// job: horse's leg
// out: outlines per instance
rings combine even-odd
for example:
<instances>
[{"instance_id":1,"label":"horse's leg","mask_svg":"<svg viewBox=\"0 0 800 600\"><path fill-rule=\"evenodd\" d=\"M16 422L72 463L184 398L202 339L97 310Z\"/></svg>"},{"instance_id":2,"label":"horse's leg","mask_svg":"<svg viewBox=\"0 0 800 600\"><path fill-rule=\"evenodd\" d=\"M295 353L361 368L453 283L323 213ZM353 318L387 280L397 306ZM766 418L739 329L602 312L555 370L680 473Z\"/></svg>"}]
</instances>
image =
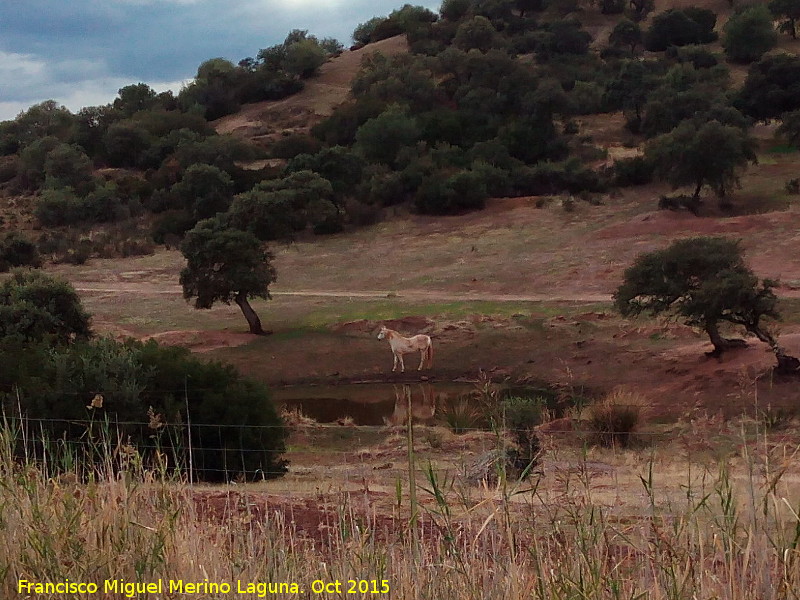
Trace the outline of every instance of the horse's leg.
<instances>
[{"instance_id":1,"label":"horse's leg","mask_svg":"<svg viewBox=\"0 0 800 600\"><path fill-rule=\"evenodd\" d=\"M399 358L399 362L401 367L401 372L404 372L404 367L403 354L401 353L398 354Z\"/></svg>"},{"instance_id":2,"label":"horse's leg","mask_svg":"<svg viewBox=\"0 0 800 600\"><path fill-rule=\"evenodd\" d=\"M397 365L398 361L398 355L395 353L393 353L393 365L392 372L395 372L396 370Z\"/></svg>"},{"instance_id":3,"label":"horse's leg","mask_svg":"<svg viewBox=\"0 0 800 600\"><path fill-rule=\"evenodd\" d=\"M420 363L418 369L418 370L422 370L426 355L426 348L424 348L420 350Z\"/></svg>"}]
</instances>

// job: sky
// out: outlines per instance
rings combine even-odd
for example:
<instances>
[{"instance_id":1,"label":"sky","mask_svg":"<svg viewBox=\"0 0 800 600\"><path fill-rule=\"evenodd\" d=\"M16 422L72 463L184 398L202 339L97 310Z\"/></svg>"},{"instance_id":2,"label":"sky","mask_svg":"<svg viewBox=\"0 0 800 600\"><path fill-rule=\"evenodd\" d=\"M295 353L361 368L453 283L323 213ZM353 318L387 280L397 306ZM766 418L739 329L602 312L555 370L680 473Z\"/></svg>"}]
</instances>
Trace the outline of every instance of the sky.
<instances>
[{"instance_id":1,"label":"sky","mask_svg":"<svg viewBox=\"0 0 800 600\"><path fill-rule=\"evenodd\" d=\"M113 101L120 87L143 82L160 92L169 89L177 93L183 83L193 78L199 65L210 58L223 57L235 63L246 57L255 57L259 50L281 42L291 29L305 29L318 37L334 37L347 46L352 43L351 35L355 26L375 16L385 16L407 2L437 11L441 1L411 0L0 0L0 121L11 119L34 104L51 98L74 112L85 106L103 105Z\"/></svg>"}]
</instances>

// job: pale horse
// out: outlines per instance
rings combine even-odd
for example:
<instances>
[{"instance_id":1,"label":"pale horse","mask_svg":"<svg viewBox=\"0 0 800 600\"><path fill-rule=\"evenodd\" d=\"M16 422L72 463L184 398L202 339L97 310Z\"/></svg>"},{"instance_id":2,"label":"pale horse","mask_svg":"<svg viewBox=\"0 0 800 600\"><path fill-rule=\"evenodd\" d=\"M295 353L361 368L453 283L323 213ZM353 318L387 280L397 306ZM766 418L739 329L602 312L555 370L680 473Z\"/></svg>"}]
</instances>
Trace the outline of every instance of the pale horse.
<instances>
[{"instance_id":1,"label":"pale horse","mask_svg":"<svg viewBox=\"0 0 800 600\"><path fill-rule=\"evenodd\" d=\"M392 372L395 372L399 361L401 372L404 372L404 368L403 355L420 350L421 358L418 370L422 370L424 364L427 362L428 368L432 367L433 359L433 349L431 339L428 335L421 334L408 338L401 335L396 331L389 329L382 325L380 331L377 336L378 340L388 339L394 358Z\"/></svg>"}]
</instances>

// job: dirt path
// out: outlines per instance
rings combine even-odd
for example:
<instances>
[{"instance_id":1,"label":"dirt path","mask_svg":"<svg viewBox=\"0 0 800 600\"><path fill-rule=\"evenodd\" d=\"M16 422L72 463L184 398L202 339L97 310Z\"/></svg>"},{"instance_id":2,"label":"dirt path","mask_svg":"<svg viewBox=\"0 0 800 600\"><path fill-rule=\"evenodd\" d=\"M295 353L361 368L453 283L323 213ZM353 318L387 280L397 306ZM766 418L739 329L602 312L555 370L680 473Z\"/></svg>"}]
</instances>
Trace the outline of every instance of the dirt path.
<instances>
[{"instance_id":1,"label":"dirt path","mask_svg":"<svg viewBox=\"0 0 800 600\"><path fill-rule=\"evenodd\" d=\"M322 297L341 298L400 298L408 300L441 301L539 302L543 301L607 302L611 300L610 295L598 294L551 295L528 295L488 294L475 292L457 293L443 291L410 289L399 294L386 290L317 290L271 291L272 296ZM182 295L181 286L155 286L149 283L122 283L110 288L77 283L75 288L78 292L89 293L130 293L142 295Z\"/></svg>"},{"instance_id":2,"label":"dirt path","mask_svg":"<svg viewBox=\"0 0 800 600\"><path fill-rule=\"evenodd\" d=\"M612 295L586 293L521 295L515 294L488 294L480 292L455 293L446 291L410 289L397 293L386 290L315 290L271 291L272 296L322 297L339 298L401 298L406 300L429 301L478 301L503 302L612 302ZM170 295L182 295L182 289L179 285L157 286L147 282L137 283L121 283L111 287L94 286L77 282L75 286L76 291L84 293L130 293L144 296L165 294ZM800 289L780 289L779 296L787 298L800 298Z\"/></svg>"}]
</instances>

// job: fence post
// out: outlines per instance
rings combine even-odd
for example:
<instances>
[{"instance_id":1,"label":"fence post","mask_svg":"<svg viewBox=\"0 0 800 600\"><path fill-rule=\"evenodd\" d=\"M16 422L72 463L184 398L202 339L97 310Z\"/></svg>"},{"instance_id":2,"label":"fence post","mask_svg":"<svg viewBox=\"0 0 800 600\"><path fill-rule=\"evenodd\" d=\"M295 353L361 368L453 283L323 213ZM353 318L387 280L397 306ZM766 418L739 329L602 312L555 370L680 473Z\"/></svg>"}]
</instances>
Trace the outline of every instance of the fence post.
<instances>
[{"instance_id":1,"label":"fence post","mask_svg":"<svg viewBox=\"0 0 800 600\"><path fill-rule=\"evenodd\" d=\"M411 387L408 384L403 386L407 407L407 433L408 455L409 487L409 495L411 515L409 522L411 530L412 542L415 554L418 552L418 539L417 522L418 510L416 494L416 477L413 428L412 401Z\"/></svg>"},{"instance_id":2,"label":"fence post","mask_svg":"<svg viewBox=\"0 0 800 600\"><path fill-rule=\"evenodd\" d=\"M191 424L189 408L188 393L188 375L185 379L185 386L184 390L187 422L187 435L189 459L189 481L190 485L193 485L193 457L191 433Z\"/></svg>"}]
</instances>

